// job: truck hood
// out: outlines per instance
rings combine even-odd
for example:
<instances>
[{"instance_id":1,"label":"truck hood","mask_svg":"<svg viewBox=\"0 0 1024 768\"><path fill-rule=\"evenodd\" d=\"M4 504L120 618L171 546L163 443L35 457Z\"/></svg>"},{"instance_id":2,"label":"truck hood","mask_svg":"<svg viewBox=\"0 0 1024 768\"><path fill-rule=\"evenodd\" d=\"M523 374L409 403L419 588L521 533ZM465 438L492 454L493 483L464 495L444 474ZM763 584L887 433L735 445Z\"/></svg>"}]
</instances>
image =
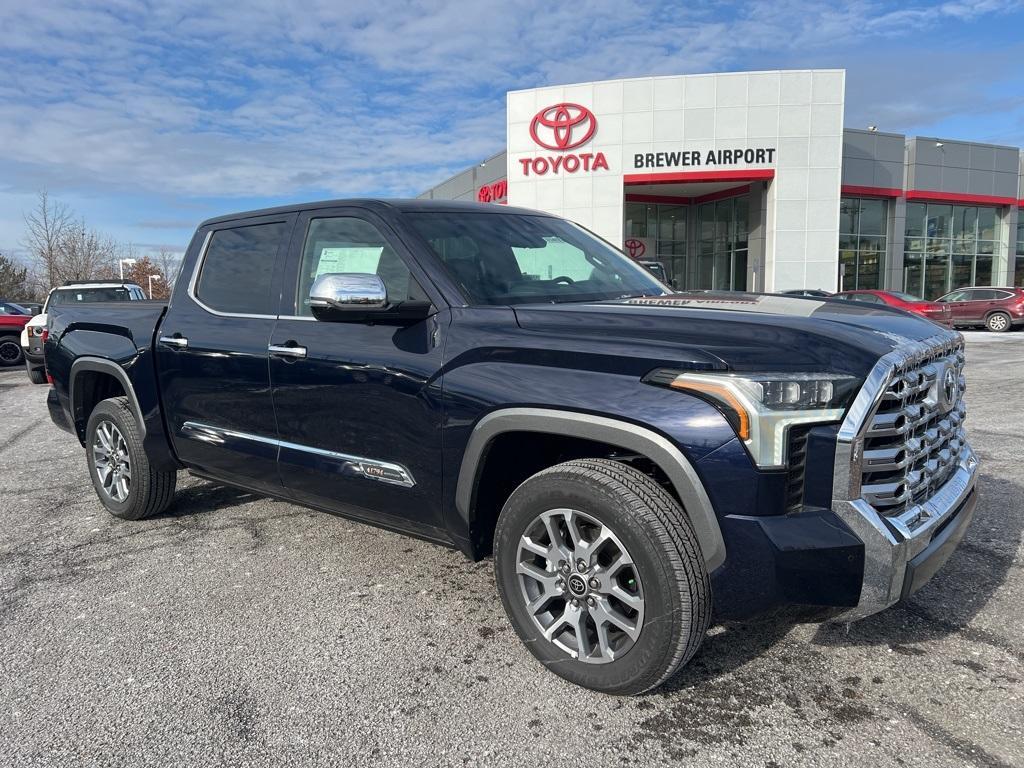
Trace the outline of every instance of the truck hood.
<instances>
[{"instance_id":1,"label":"truck hood","mask_svg":"<svg viewBox=\"0 0 1024 768\"><path fill-rule=\"evenodd\" d=\"M732 292L728 293L688 293L587 303L518 305L513 308L522 328L562 342L579 352L614 347L623 354L670 362L688 368L767 372L835 372L864 377L880 358L903 343L947 336L955 333L920 317L891 307L859 304L838 300Z\"/></svg>"}]
</instances>

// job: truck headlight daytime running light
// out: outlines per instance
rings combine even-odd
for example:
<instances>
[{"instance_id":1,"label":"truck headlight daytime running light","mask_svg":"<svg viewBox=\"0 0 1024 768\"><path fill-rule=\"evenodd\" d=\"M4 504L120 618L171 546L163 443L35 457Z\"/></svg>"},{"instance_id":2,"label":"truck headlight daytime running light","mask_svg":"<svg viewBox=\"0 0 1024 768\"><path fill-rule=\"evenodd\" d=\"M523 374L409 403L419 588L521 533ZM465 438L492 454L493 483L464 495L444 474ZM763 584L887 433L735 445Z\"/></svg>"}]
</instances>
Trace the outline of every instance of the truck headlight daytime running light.
<instances>
[{"instance_id":1,"label":"truck headlight daytime running light","mask_svg":"<svg viewBox=\"0 0 1024 768\"><path fill-rule=\"evenodd\" d=\"M786 464L788 429L793 425L836 422L842 419L847 405L857 390L859 381L851 376L823 373L787 373L746 375L681 372L662 368L645 377L645 382L690 392L712 402L722 411L747 447L757 465L763 468L783 468Z\"/></svg>"}]
</instances>

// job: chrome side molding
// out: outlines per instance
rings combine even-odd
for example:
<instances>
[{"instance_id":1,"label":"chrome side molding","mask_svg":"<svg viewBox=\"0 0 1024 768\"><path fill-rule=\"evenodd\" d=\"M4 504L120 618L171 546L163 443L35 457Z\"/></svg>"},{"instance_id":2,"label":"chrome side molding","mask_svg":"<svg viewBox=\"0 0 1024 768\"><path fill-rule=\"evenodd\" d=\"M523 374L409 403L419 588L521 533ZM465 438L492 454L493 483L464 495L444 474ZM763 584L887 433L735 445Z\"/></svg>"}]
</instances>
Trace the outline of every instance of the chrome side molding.
<instances>
[{"instance_id":1,"label":"chrome side molding","mask_svg":"<svg viewBox=\"0 0 1024 768\"><path fill-rule=\"evenodd\" d=\"M262 436L190 421L185 421L181 428L181 433L184 437L218 445L224 445L233 440L248 441L277 447L281 451L291 451L336 461L344 472L358 475L364 478L388 484L409 488L417 485L410 471L401 464L341 453Z\"/></svg>"}]
</instances>

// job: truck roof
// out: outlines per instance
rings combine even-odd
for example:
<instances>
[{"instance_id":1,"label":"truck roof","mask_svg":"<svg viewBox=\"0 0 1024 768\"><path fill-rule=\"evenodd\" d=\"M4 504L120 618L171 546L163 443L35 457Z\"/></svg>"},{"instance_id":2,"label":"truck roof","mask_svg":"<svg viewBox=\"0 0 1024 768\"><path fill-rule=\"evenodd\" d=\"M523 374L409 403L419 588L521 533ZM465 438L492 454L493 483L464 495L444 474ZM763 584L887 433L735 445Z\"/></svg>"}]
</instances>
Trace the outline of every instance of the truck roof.
<instances>
[{"instance_id":1,"label":"truck roof","mask_svg":"<svg viewBox=\"0 0 1024 768\"><path fill-rule=\"evenodd\" d=\"M317 201L227 214L207 219L200 224L200 228L208 225L241 219L311 210L349 206L380 210L417 211L473 211L504 214L520 214L552 216L545 212L491 203L483 203L464 201L413 199L354 198Z\"/></svg>"},{"instance_id":2,"label":"truck roof","mask_svg":"<svg viewBox=\"0 0 1024 768\"><path fill-rule=\"evenodd\" d=\"M110 286L142 287L137 284L129 281L113 280L86 280L82 281L69 281L62 286L55 287L53 290L95 288L112 287Z\"/></svg>"}]
</instances>

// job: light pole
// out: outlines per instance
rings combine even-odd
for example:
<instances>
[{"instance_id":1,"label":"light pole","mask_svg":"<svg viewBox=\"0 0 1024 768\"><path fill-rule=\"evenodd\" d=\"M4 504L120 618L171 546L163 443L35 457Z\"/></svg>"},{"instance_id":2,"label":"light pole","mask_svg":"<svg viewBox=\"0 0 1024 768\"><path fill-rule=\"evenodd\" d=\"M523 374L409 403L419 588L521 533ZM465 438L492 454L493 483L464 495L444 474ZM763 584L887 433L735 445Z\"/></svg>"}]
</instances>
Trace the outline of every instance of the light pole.
<instances>
[{"instance_id":1,"label":"light pole","mask_svg":"<svg viewBox=\"0 0 1024 768\"><path fill-rule=\"evenodd\" d=\"M158 274L148 276L149 299L152 300L153 296L152 287L152 281L155 279L159 280L162 276Z\"/></svg>"},{"instance_id":2,"label":"light pole","mask_svg":"<svg viewBox=\"0 0 1024 768\"><path fill-rule=\"evenodd\" d=\"M127 264L130 266L135 264L137 260L133 258L125 258L123 259L119 259L120 278L123 283L124 279L124 265Z\"/></svg>"}]
</instances>

